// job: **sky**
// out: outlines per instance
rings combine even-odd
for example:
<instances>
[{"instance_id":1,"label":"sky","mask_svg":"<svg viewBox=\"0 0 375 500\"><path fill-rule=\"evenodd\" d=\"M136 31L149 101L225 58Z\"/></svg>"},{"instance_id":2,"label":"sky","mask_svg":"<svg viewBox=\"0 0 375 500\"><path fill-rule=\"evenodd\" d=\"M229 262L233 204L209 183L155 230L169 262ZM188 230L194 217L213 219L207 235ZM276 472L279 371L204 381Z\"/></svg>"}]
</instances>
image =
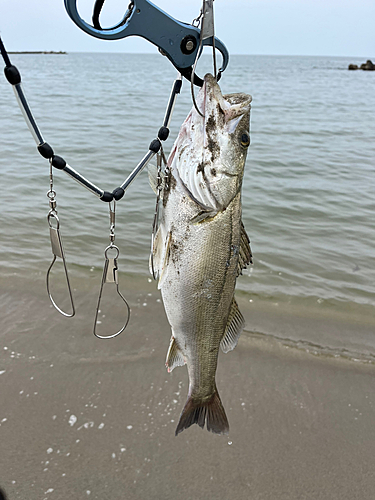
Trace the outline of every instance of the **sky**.
<instances>
[{"instance_id":1,"label":"sky","mask_svg":"<svg viewBox=\"0 0 375 500\"><path fill-rule=\"evenodd\" d=\"M348 56L375 59L375 0L214 0L216 36L227 46L230 54L292 55ZM81 31L70 19L66 13L63 0L0 0L0 34L8 51L39 51L48 50L74 52L121 52L156 53L156 47L137 36L115 41L98 40ZM155 4L178 20L189 23L198 15L202 0L154 0ZM102 13L101 21L104 28L115 24L121 19L130 0L106 0ZM77 0L80 13L85 20L90 21L94 0Z\"/></svg>"}]
</instances>

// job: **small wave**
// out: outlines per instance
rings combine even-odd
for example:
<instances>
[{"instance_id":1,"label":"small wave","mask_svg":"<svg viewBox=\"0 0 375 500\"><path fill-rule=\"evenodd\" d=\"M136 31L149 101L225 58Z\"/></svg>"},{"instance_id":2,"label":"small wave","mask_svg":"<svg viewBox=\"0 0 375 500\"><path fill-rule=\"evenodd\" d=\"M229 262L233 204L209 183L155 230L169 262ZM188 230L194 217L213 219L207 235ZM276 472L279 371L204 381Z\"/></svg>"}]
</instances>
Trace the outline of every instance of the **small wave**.
<instances>
[{"instance_id":1,"label":"small wave","mask_svg":"<svg viewBox=\"0 0 375 500\"><path fill-rule=\"evenodd\" d=\"M287 338L283 338L275 335L252 331L245 330L244 333L248 338L259 339L266 341L274 341L286 348L290 348L299 350L314 356L339 359L343 359L348 361L365 364L375 365L375 354L352 351L345 348L333 348L328 346L324 346L303 340L295 340Z\"/></svg>"}]
</instances>

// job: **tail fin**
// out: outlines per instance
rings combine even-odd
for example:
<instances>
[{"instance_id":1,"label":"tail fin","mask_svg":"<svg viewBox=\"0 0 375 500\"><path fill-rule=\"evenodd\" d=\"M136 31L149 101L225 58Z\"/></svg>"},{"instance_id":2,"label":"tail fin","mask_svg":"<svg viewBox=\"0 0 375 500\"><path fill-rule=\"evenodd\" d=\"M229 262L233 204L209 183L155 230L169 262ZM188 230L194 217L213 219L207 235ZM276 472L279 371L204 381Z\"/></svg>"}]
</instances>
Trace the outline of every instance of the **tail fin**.
<instances>
[{"instance_id":1,"label":"tail fin","mask_svg":"<svg viewBox=\"0 0 375 500\"><path fill-rule=\"evenodd\" d=\"M210 400L203 402L194 400L190 395L181 414L179 422L175 432L176 436L185 429L196 423L203 429L206 422L207 425L207 430L217 434L227 434L229 431L229 426L225 411L217 391L215 392Z\"/></svg>"}]
</instances>

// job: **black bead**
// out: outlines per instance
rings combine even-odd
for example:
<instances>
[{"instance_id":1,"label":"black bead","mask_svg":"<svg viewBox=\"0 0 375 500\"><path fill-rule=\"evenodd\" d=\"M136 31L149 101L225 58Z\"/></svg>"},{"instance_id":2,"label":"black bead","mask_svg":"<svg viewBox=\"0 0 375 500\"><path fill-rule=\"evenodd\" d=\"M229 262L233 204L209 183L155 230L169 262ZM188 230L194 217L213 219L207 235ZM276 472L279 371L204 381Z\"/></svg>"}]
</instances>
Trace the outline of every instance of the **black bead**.
<instances>
[{"instance_id":1,"label":"black bead","mask_svg":"<svg viewBox=\"0 0 375 500\"><path fill-rule=\"evenodd\" d=\"M113 194L106 191L105 191L101 197L99 198L104 202L109 202L113 201L114 196L113 195Z\"/></svg>"},{"instance_id":2,"label":"black bead","mask_svg":"<svg viewBox=\"0 0 375 500\"><path fill-rule=\"evenodd\" d=\"M182 84L182 80L178 80L180 79L176 80L175 79L174 89L174 93L179 94L181 90Z\"/></svg>"},{"instance_id":3,"label":"black bead","mask_svg":"<svg viewBox=\"0 0 375 500\"><path fill-rule=\"evenodd\" d=\"M44 142L44 143L37 146L37 148L39 152L44 158L49 159L53 157L54 156L54 152L52 148L48 143Z\"/></svg>"},{"instance_id":4,"label":"black bead","mask_svg":"<svg viewBox=\"0 0 375 500\"><path fill-rule=\"evenodd\" d=\"M159 129L158 136L158 138L163 141L164 141L168 138L169 134L169 129L167 127L163 126Z\"/></svg>"},{"instance_id":5,"label":"black bead","mask_svg":"<svg viewBox=\"0 0 375 500\"><path fill-rule=\"evenodd\" d=\"M61 157L56 155L54 155L52 159L52 165L59 170L63 170L64 169L66 165L66 161Z\"/></svg>"},{"instance_id":6,"label":"black bead","mask_svg":"<svg viewBox=\"0 0 375 500\"><path fill-rule=\"evenodd\" d=\"M158 152L160 149L161 145L159 140L157 139L156 139L152 141L149 147L149 150L153 151L154 153L158 153Z\"/></svg>"},{"instance_id":7,"label":"black bead","mask_svg":"<svg viewBox=\"0 0 375 500\"><path fill-rule=\"evenodd\" d=\"M125 193L124 189L120 187L118 187L112 192L113 196L116 201L120 200L124 195Z\"/></svg>"},{"instance_id":8,"label":"black bead","mask_svg":"<svg viewBox=\"0 0 375 500\"><path fill-rule=\"evenodd\" d=\"M14 65L7 67L4 70L5 75L9 83L13 85L19 84L21 81L21 76L18 70Z\"/></svg>"}]
</instances>

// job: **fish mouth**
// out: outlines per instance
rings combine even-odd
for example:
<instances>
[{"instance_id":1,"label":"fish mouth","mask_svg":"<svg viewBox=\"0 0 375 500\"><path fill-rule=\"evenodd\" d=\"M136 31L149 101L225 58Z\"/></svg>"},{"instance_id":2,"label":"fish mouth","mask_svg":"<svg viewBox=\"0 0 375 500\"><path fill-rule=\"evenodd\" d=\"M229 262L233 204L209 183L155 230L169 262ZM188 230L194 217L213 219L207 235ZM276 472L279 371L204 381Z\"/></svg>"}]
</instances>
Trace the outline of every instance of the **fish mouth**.
<instances>
[{"instance_id":1,"label":"fish mouth","mask_svg":"<svg viewBox=\"0 0 375 500\"><path fill-rule=\"evenodd\" d=\"M252 99L250 95L244 93L240 93L223 95L220 87L216 79L212 74L209 73L204 76L204 83L198 95L197 102L197 106L204 118L195 110L197 117L204 121L205 125L208 124L212 116L222 115L223 119L216 122L229 125L228 132L233 133L242 117L245 113L249 112Z\"/></svg>"},{"instance_id":2,"label":"fish mouth","mask_svg":"<svg viewBox=\"0 0 375 500\"><path fill-rule=\"evenodd\" d=\"M213 106L214 101L219 103L221 110L224 103L222 103L223 99L222 93L219 85L216 79L212 74L209 73L204 76L204 82L202 87L198 95L198 100L197 104L200 111L203 116L205 121L207 120L207 116Z\"/></svg>"}]
</instances>

